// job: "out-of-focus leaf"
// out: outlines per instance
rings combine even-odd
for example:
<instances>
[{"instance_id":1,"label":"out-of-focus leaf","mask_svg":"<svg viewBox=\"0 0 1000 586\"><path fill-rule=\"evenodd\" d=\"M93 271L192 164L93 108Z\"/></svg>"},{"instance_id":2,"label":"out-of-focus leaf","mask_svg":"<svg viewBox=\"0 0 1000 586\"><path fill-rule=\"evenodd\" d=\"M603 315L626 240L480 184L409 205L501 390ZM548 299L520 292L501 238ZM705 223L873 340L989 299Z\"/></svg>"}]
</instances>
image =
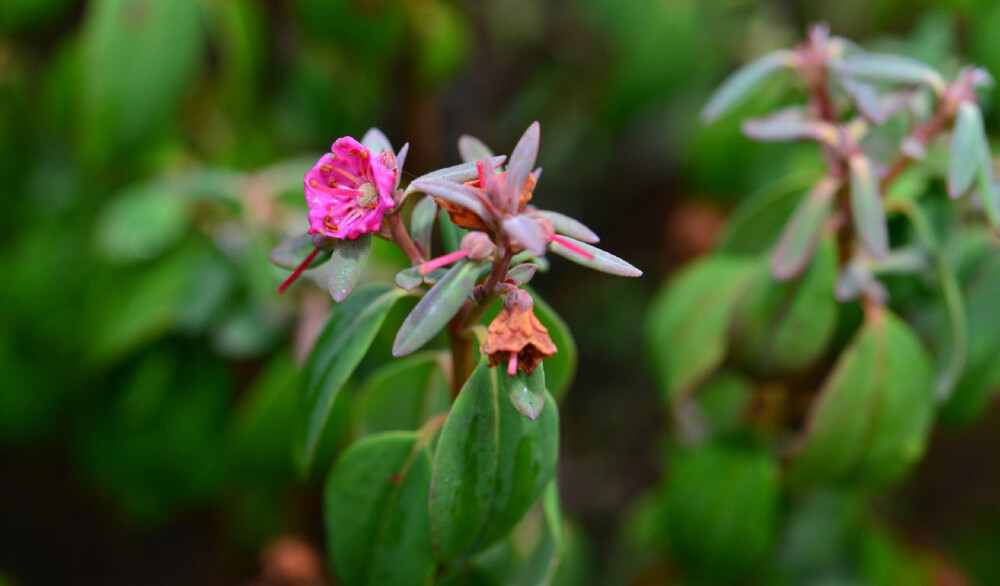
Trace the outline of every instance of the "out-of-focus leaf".
<instances>
[{"instance_id":1,"label":"out-of-focus leaf","mask_svg":"<svg viewBox=\"0 0 1000 586\"><path fill-rule=\"evenodd\" d=\"M505 376L501 377L505 389L509 399L517 411L526 418L533 420L537 419L543 409L546 391L543 365L539 365L529 376L519 371L513 376Z\"/></svg>"},{"instance_id":2,"label":"out-of-focus leaf","mask_svg":"<svg viewBox=\"0 0 1000 586\"><path fill-rule=\"evenodd\" d=\"M462 259L455 264L431 289L418 303L404 321L397 334L393 347L393 355L399 357L412 353L432 339L458 311L472 292L479 272L479 264Z\"/></svg>"},{"instance_id":3,"label":"out-of-focus leaf","mask_svg":"<svg viewBox=\"0 0 1000 586\"><path fill-rule=\"evenodd\" d=\"M431 454L417 433L389 432L363 439L346 450L329 473L324 492L324 516L330 555L338 578L347 586L406 585L420 586L428 583L434 567L434 561L428 515L428 496L431 472Z\"/></svg>"},{"instance_id":4,"label":"out-of-focus leaf","mask_svg":"<svg viewBox=\"0 0 1000 586\"><path fill-rule=\"evenodd\" d=\"M727 351L727 334L733 312L751 276L754 263L744 259L716 255L691 265L675 277L659 294L653 304L646 326L646 347L650 363L657 377L661 391L668 398L679 398L690 393L720 365Z\"/></svg>"},{"instance_id":5,"label":"out-of-focus leaf","mask_svg":"<svg viewBox=\"0 0 1000 586\"><path fill-rule=\"evenodd\" d=\"M888 529L877 523L871 523L860 533L857 544L859 564L864 583L891 586L937 586L940 582L937 573L930 560L922 559L918 552L908 546L903 538L895 535Z\"/></svg>"},{"instance_id":6,"label":"out-of-focus leaf","mask_svg":"<svg viewBox=\"0 0 1000 586\"><path fill-rule=\"evenodd\" d=\"M585 256L559 242L554 240L550 242L549 249L553 252L578 264L586 267L613 275L629 277L638 277L642 275L641 271L627 262L607 252L588 244L566 236L560 238L568 241L572 245L588 253L591 257Z\"/></svg>"},{"instance_id":7,"label":"out-of-focus leaf","mask_svg":"<svg viewBox=\"0 0 1000 586\"><path fill-rule=\"evenodd\" d=\"M918 61L900 55L867 53L861 53L832 64L833 70L842 75L899 83L927 85L940 94L945 86L945 82L938 72L932 68Z\"/></svg>"},{"instance_id":8,"label":"out-of-focus leaf","mask_svg":"<svg viewBox=\"0 0 1000 586\"><path fill-rule=\"evenodd\" d=\"M121 262L147 260L156 256L180 240L187 230L189 203L178 194L159 189L155 186L146 186L128 190L121 194L103 209L97 225L97 240L102 252L110 259Z\"/></svg>"},{"instance_id":9,"label":"out-of-focus leaf","mask_svg":"<svg viewBox=\"0 0 1000 586\"><path fill-rule=\"evenodd\" d=\"M405 290L410 291L415 289L424 283L424 276L419 271L419 267L409 267L398 272L395 278L396 285Z\"/></svg>"},{"instance_id":10,"label":"out-of-focus leaf","mask_svg":"<svg viewBox=\"0 0 1000 586\"><path fill-rule=\"evenodd\" d=\"M502 226L505 233L522 247L530 251L534 254L540 256L544 254L547 242L546 235L542 227L537 221L525 215L517 215L503 220Z\"/></svg>"},{"instance_id":11,"label":"out-of-focus leaf","mask_svg":"<svg viewBox=\"0 0 1000 586\"><path fill-rule=\"evenodd\" d=\"M771 256L771 271L774 278L780 281L793 279L802 273L810 263L822 238L824 225L832 210L835 196L840 187L840 182L831 178L824 178L818 182L800 203L792 217L782 230L781 236Z\"/></svg>"},{"instance_id":12,"label":"out-of-focus leaf","mask_svg":"<svg viewBox=\"0 0 1000 586\"><path fill-rule=\"evenodd\" d=\"M390 141L380 129L372 127L365 133L360 142L374 154L378 154L384 151L395 153Z\"/></svg>"},{"instance_id":13,"label":"out-of-focus leaf","mask_svg":"<svg viewBox=\"0 0 1000 586\"><path fill-rule=\"evenodd\" d=\"M877 259L884 259L887 255L889 246L885 212L882 202L877 180L874 175L870 160L862 154L852 156L849 160L850 172L850 198L852 218L858 239L864 244L869 253Z\"/></svg>"},{"instance_id":14,"label":"out-of-focus leaf","mask_svg":"<svg viewBox=\"0 0 1000 586\"><path fill-rule=\"evenodd\" d=\"M977 169L984 163L983 159L988 157L988 153L984 152L982 148L985 140L985 131L983 125L982 115L978 105L970 102L963 102L960 106L956 118L949 157L947 183L949 195L954 198L960 196L970 189L976 178Z\"/></svg>"},{"instance_id":15,"label":"out-of-focus leaf","mask_svg":"<svg viewBox=\"0 0 1000 586\"><path fill-rule=\"evenodd\" d=\"M421 176L416 179L406 188L404 197L415 191L422 191L414 184L420 181L434 179L439 179L456 183L461 183L474 180L478 178L477 162L469 162L438 170ZM490 158L490 161L494 168L503 164L506 160L506 156L501 155Z\"/></svg>"},{"instance_id":16,"label":"out-of-focus leaf","mask_svg":"<svg viewBox=\"0 0 1000 586\"><path fill-rule=\"evenodd\" d=\"M433 416L447 411L450 405L450 390L440 358L431 354L422 354L391 362L371 374L365 385L360 392L356 408L359 434L366 435L387 431L415 431Z\"/></svg>"},{"instance_id":17,"label":"out-of-focus leaf","mask_svg":"<svg viewBox=\"0 0 1000 586\"><path fill-rule=\"evenodd\" d=\"M765 142L773 142L807 140L816 140L832 146L836 145L838 141L838 134L836 129L832 124L817 120L810 120L802 107L790 107L764 117L745 120L741 125L742 132L750 139Z\"/></svg>"},{"instance_id":18,"label":"out-of-focus leaf","mask_svg":"<svg viewBox=\"0 0 1000 586\"><path fill-rule=\"evenodd\" d=\"M517 265L508 270L507 279L513 280L522 285L529 283L538 269L538 265L531 263L524 263Z\"/></svg>"},{"instance_id":19,"label":"out-of-focus leaf","mask_svg":"<svg viewBox=\"0 0 1000 586\"><path fill-rule=\"evenodd\" d=\"M419 246L425 257L431 258L431 242L432 230L438 210L438 206L432 197L424 197L414 207L412 212L410 224L410 233L415 243Z\"/></svg>"},{"instance_id":20,"label":"out-of-focus leaf","mask_svg":"<svg viewBox=\"0 0 1000 586\"><path fill-rule=\"evenodd\" d=\"M834 287L837 275L836 254L833 242L828 240L822 247L808 270L797 279L783 283L774 282L768 270L762 265L737 304L730 331L733 352L751 371L763 373L785 372L803 368L821 356L836 327L839 306L834 296Z\"/></svg>"},{"instance_id":21,"label":"out-of-focus leaf","mask_svg":"<svg viewBox=\"0 0 1000 586\"><path fill-rule=\"evenodd\" d=\"M597 234L576 219L564 215L556 212L539 210L531 213L531 215L542 218L549 221L557 233L562 234L587 243L596 243L600 240Z\"/></svg>"},{"instance_id":22,"label":"out-of-focus leaf","mask_svg":"<svg viewBox=\"0 0 1000 586\"><path fill-rule=\"evenodd\" d=\"M516 208L522 187L533 169L537 156L540 139L540 124L536 121L531 124L521 137L513 150L507 167L506 182L507 197L511 199L507 202L507 209L512 210Z\"/></svg>"},{"instance_id":23,"label":"out-of-focus leaf","mask_svg":"<svg viewBox=\"0 0 1000 586\"><path fill-rule=\"evenodd\" d=\"M850 344L844 350L824 384L809 416L806 429L795 452L790 471L791 477L802 484L833 483L866 486L879 486L896 480L916 462L923 452L932 421L933 407L933 372L930 359L914 332L904 322L886 310L867 320Z\"/></svg>"},{"instance_id":24,"label":"out-of-focus leaf","mask_svg":"<svg viewBox=\"0 0 1000 586\"><path fill-rule=\"evenodd\" d=\"M769 555L777 540L777 516L780 492L778 466L771 454L764 450L711 444L690 450L676 453L671 466L666 505L666 519L674 560L689 572L713 583L726 583L746 576Z\"/></svg>"},{"instance_id":25,"label":"out-of-focus leaf","mask_svg":"<svg viewBox=\"0 0 1000 586\"><path fill-rule=\"evenodd\" d=\"M458 149L462 160L466 163L474 163L487 159L491 159L495 156L491 149L478 138L468 135L461 135L458 140Z\"/></svg>"},{"instance_id":26,"label":"out-of-focus leaf","mask_svg":"<svg viewBox=\"0 0 1000 586\"><path fill-rule=\"evenodd\" d=\"M372 247L373 236L370 232L359 236L355 240L345 239L337 241L330 259L328 281L328 289L334 301L339 303L345 300L358 282L363 271Z\"/></svg>"},{"instance_id":27,"label":"out-of-focus leaf","mask_svg":"<svg viewBox=\"0 0 1000 586\"><path fill-rule=\"evenodd\" d=\"M535 421L522 417L504 397L502 377L508 376L499 368L488 368L484 358L476 368L453 405L440 436L435 455L430 504L432 533L439 560L450 561L472 554L492 544L516 525L542 493L555 471L558 452L558 415L555 401L547 397L548 406Z\"/></svg>"},{"instance_id":28,"label":"out-of-focus leaf","mask_svg":"<svg viewBox=\"0 0 1000 586\"><path fill-rule=\"evenodd\" d=\"M0 6L0 31L10 33L38 26L58 15L72 4L72 0L5 0Z\"/></svg>"},{"instance_id":29,"label":"out-of-focus leaf","mask_svg":"<svg viewBox=\"0 0 1000 586\"><path fill-rule=\"evenodd\" d=\"M702 111L701 116L706 123L714 121L738 104L748 95L751 90L769 76L782 68L789 67L794 56L790 51L783 50L767 54L745 65L732 74L720 85Z\"/></svg>"},{"instance_id":30,"label":"out-of-focus leaf","mask_svg":"<svg viewBox=\"0 0 1000 586\"><path fill-rule=\"evenodd\" d=\"M295 270L315 248L314 240L311 234L304 233L285 240L269 253L269 260L279 267L290 270ZM332 251L320 251L307 268L317 267L331 257Z\"/></svg>"},{"instance_id":31,"label":"out-of-focus leaf","mask_svg":"<svg viewBox=\"0 0 1000 586\"><path fill-rule=\"evenodd\" d=\"M90 156L102 159L115 150L138 139L174 108L196 73L203 47L204 33L201 21L200 4L197 0L173 0L166 2L151 0L96 0L89 3L83 28L82 49L84 75L81 100L84 142Z\"/></svg>"},{"instance_id":32,"label":"out-of-focus leaf","mask_svg":"<svg viewBox=\"0 0 1000 586\"><path fill-rule=\"evenodd\" d=\"M294 476L294 465L286 442L275 442L276 437L291 437L297 404L296 393L300 373L291 357L286 352L269 361L246 394L240 398L240 403L230 425L228 434L231 457L239 478L259 482L266 479L276 482L283 482Z\"/></svg>"},{"instance_id":33,"label":"out-of-focus leaf","mask_svg":"<svg viewBox=\"0 0 1000 586\"><path fill-rule=\"evenodd\" d=\"M413 7L415 15L413 19L418 37L416 56L416 71L425 85L437 84L449 80L468 58L472 23L467 22L467 15L448 2L432 1L421 3Z\"/></svg>"},{"instance_id":34,"label":"out-of-focus leaf","mask_svg":"<svg viewBox=\"0 0 1000 586\"><path fill-rule=\"evenodd\" d=\"M329 414L344 384L365 354L394 303L405 295L405 291L386 285L372 285L360 289L349 299L335 308L316 342L312 352L303 369L299 409L296 425L295 452L300 472L306 473L317 456L316 452L328 421Z\"/></svg>"},{"instance_id":35,"label":"out-of-focus leaf","mask_svg":"<svg viewBox=\"0 0 1000 586\"><path fill-rule=\"evenodd\" d=\"M751 255L770 251L775 245L779 236L801 200L802 193L816 184L816 174L812 172L797 172L767 186L744 200L733 212L719 240L717 250L724 253L733 254Z\"/></svg>"},{"instance_id":36,"label":"out-of-focus leaf","mask_svg":"<svg viewBox=\"0 0 1000 586\"><path fill-rule=\"evenodd\" d=\"M802 495L798 502L793 501L776 557L776 565L787 573L791 584L810 583L811 578L835 568L844 557L862 510L863 500L855 493L831 490L815 490Z\"/></svg>"},{"instance_id":37,"label":"out-of-focus leaf","mask_svg":"<svg viewBox=\"0 0 1000 586\"><path fill-rule=\"evenodd\" d=\"M992 155L987 141L984 134L981 148L984 154L977 171L977 186L983 205L987 217L994 228L1000 228L1000 187L997 183L997 179L993 169Z\"/></svg>"},{"instance_id":38,"label":"out-of-focus leaf","mask_svg":"<svg viewBox=\"0 0 1000 586\"><path fill-rule=\"evenodd\" d=\"M874 86L868 83L848 77L840 77L838 81L860 114L873 124L880 125L884 123L888 117L888 113L882 107L879 94Z\"/></svg>"},{"instance_id":39,"label":"out-of-focus leaf","mask_svg":"<svg viewBox=\"0 0 1000 586\"><path fill-rule=\"evenodd\" d=\"M291 3L298 17L295 22L310 36L337 44L352 58L373 66L382 65L397 51L406 37L407 15L405 4L399 0L385 0L370 4L359 4L350 0L295 0Z\"/></svg>"}]
</instances>

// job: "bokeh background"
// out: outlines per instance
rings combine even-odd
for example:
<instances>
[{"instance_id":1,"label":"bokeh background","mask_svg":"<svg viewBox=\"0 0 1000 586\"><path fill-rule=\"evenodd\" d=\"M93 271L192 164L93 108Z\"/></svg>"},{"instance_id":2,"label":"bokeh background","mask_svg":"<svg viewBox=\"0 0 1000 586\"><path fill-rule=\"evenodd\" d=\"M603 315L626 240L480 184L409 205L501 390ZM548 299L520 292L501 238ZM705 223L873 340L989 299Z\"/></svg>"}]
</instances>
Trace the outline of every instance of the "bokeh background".
<instances>
[{"instance_id":1,"label":"bokeh background","mask_svg":"<svg viewBox=\"0 0 1000 586\"><path fill-rule=\"evenodd\" d=\"M288 427L297 355L328 307L323 289L280 297L273 290L285 275L267 263L267 251L283 236L306 225L301 209L301 175L335 138L379 126L395 144L411 143L406 169L415 175L458 161L455 139L469 132L504 153L533 119L542 122L540 205L576 216L602 235L603 246L645 270L642 280L605 278L560 261L532 284L567 320L581 350L577 381L562 409L561 491L591 583L669 583L666 577L627 575L624 527L636 500L660 480L668 418L646 369L641 332L649 301L673 269L711 248L729 212L745 197L780 179L816 167L816 154L797 146L754 145L738 133L738 118L776 104L781 88L762 91L736 114L709 128L696 115L713 87L733 68L767 51L795 43L809 22L828 21L835 33L874 47L906 53L938 66L970 61L1000 75L1000 4L986 0L830 0L826 1L730 0L0 0L0 584L269 584L275 538L297 536L308 567L308 543L321 549L318 483L299 483L289 462ZM961 567L950 584L1000 584L1000 413L995 408L971 427L936 432L930 453L910 481L891 496L894 514L911 540ZM387 275L399 259L378 250ZM998 119L986 103L988 127L995 134Z\"/></svg>"}]
</instances>

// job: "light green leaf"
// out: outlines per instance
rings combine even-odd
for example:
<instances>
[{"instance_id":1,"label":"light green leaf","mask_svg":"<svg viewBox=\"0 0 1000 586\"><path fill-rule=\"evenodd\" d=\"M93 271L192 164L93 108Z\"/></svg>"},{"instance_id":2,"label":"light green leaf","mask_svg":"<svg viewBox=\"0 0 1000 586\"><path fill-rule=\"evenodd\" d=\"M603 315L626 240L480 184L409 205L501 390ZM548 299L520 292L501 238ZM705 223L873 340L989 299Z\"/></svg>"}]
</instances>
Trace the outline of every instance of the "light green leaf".
<instances>
[{"instance_id":1,"label":"light green leaf","mask_svg":"<svg viewBox=\"0 0 1000 586\"><path fill-rule=\"evenodd\" d=\"M948 192L951 197L956 198L969 190L976 178L977 171L983 163L983 159L989 155L983 149L985 134L981 112L977 104L969 102L964 102L960 105L956 118L949 157L947 183Z\"/></svg>"},{"instance_id":2,"label":"light green leaf","mask_svg":"<svg viewBox=\"0 0 1000 586\"><path fill-rule=\"evenodd\" d=\"M370 232L359 236L355 240L345 239L337 241L331 256L329 267L328 288L333 300L338 303L344 301L359 281L372 247L373 236Z\"/></svg>"},{"instance_id":3,"label":"light green leaf","mask_svg":"<svg viewBox=\"0 0 1000 586\"><path fill-rule=\"evenodd\" d=\"M939 93L944 89L945 83L940 74L932 68L916 60L899 55L870 53L861 53L834 64L833 68L838 74L898 83L927 85Z\"/></svg>"},{"instance_id":4,"label":"light green leaf","mask_svg":"<svg viewBox=\"0 0 1000 586\"><path fill-rule=\"evenodd\" d=\"M519 371L513 376L505 376L501 377L508 397L511 403L520 414L529 419L536 420L544 406L546 391L543 365L539 365L529 376Z\"/></svg>"},{"instance_id":5,"label":"light green leaf","mask_svg":"<svg viewBox=\"0 0 1000 586\"><path fill-rule=\"evenodd\" d=\"M866 156L859 154L849 158L850 174L850 198L852 218L856 235L866 248L876 259L884 259L888 254L889 245L885 211L882 202L877 179L874 175L870 160Z\"/></svg>"}]
</instances>

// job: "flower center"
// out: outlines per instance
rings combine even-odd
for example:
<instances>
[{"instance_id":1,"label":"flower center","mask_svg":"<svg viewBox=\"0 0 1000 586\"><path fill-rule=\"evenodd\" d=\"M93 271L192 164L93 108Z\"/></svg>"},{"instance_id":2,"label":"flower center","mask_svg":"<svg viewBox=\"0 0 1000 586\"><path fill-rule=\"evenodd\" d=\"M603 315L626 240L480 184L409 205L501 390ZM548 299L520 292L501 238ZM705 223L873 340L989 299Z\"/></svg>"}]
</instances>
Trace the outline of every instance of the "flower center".
<instances>
[{"instance_id":1,"label":"flower center","mask_svg":"<svg viewBox=\"0 0 1000 586\"><path fill-rule=\"evenodd\" d=\"M361 196L358 199L358 204L362 207L372 210L376 209L379 199L379 194L375 185L371 183L366 182L357 189L361 192Z\"/></svg>"}]
</instances>

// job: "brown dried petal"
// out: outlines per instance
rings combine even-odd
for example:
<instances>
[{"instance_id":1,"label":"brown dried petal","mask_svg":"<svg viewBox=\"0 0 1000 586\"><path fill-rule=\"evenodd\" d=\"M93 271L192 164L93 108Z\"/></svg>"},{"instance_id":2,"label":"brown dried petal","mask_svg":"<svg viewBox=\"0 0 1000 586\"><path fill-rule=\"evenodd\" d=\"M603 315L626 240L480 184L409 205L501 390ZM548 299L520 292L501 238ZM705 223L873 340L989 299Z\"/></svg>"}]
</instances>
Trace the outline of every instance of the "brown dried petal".
<instances>
[{"instance_id":1,"label":"brown dried petal","mask_svg":"<svg viewBox=\"0 0 1000 586\"><path fill-rule=\"evenodd\" d=\"M551 356L558 351L550 337L548 331L539 321L531 308L523 309L516 305L512 309L504 307L495 319L489 325L487 337L481 348L481 352L487 356L491 367L508 361L512 352L518 355L518 368L529 376L542 360Z\"/></svg>"},{"instance_id":2,"label":"brown dried petal","mask_svg":"<svg viewBox=\"0 0 1000 586\"><path fill-rule=\"evenodd\" d=\"M435 198L436 203L447 211L453 223L464 228L488 231L488 227L479 216L457 204L437 198ZM521 190L518 212L520 213L533 196L533 190L536 184L536 179L530 173ZM476 188L482 188L478 179L475 181L467 182L464 184ZM506 172L499 175L504 176Z\"/></svg>"}]
</instances>

